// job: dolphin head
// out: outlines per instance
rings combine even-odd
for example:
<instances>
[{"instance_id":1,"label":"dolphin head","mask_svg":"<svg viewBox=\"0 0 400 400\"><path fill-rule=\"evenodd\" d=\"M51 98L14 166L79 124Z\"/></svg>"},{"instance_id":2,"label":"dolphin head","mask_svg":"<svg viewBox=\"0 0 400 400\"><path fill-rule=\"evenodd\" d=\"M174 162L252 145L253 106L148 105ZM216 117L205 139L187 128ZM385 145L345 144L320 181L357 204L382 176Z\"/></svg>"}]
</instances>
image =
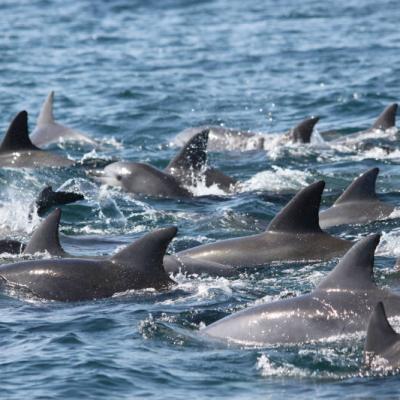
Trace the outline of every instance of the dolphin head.
<instances>
[{"instance_id":1,"label":"dolphin head","mask_svg":"<svg viewBox=\"0 0 400 400\"><path fill-rule=\"evenodd\" d=\"M188 192L178 183L176 179L169 174L158 169L148 164L143 163L123 162L115 162L107 166L101 171L92 171L88 173L97 180L104 184L121 188L126 192L151 196L162 197L188 196Z\"/></svg>"},{"instance_id":2,"label":"dolphin head","mask_svg":"<svg viewBox=\"0 0 400 400\"><path fill-rule=\"evenodd\" d=\"M125 181L133 180L139 169L136 163L122 162L115 162L108 165L102 170L94 170L89 172L90 177L91 176L103 184L111 186L122 187L123 189Z\"/></svg>"}]
</instances>

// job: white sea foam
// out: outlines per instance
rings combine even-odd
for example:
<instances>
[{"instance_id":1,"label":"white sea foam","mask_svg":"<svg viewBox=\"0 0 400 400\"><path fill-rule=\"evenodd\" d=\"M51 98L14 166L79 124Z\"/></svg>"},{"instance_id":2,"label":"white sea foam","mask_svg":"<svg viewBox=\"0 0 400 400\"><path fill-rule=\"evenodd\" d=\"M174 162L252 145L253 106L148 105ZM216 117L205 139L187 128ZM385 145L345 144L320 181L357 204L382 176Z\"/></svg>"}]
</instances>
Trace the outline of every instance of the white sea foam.
<instances>
[{"instance_id":1,"label":"white sea foam","mask_svg":"<svg viewBox=\"0 0 400 400\"><path fill-rule=\"evenodd\" d=\"M288 168L284 168L273 166L271 170L263 171L254 175L254 176L240 184L240 187L239 191L243 192L247 191L262 190L276 191L287 190L298 190L308 185L307 180L313 176L306 171L293 170Z\"/></svg>"}]
</instances>

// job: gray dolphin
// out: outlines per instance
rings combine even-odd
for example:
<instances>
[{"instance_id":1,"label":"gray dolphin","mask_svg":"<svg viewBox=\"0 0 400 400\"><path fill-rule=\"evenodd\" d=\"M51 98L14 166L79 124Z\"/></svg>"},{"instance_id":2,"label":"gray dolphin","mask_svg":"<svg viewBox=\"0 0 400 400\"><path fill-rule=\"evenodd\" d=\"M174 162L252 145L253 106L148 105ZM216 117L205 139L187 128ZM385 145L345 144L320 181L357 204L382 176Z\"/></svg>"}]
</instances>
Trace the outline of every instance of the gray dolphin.
<instances>
[{"instance_id":1,"label":"gray dolphin","mask_svg":"<svg viewBox=\"0 0 400 400\"><path fill-rule=\"evenodd\" d=\"M313 131L315 126L318 122L320 118L318 117L312 117L307 119L306 119L301 122L290 131L288 136L290 140L294 143L310 143Z\"/></svg>"},{"instance_id":2,"label":"gray dolphin","mask_svg":"<svg viewBox=\"0 0 400 400\"><path fill-rule=\"evenodd\" d=\"M30 137L32 142L37 146L44 146L61 141L76 141L95 144L94 140L82 133L58 123L54 120L53 111L54 91L51 91L44 102L38 118L36 126Z\"/></svg>"},{"instance_id":3,"label":"gray dolphin","mask_svg":"<svg viewBox=\"0 0 400 400\"><path fill-rule=\"evenodd\" d=\"M319 225L319 218L318 214L323 190L325 185L324 181L319 181L301 190L275 217L270 223L266 231L261 234L219 241L210 244L202 245L177 253L180 256L188 257L230 265L234 267L251 267L279 261L326 260L343 255L353 243L334 237L322 231Z\"/></svg>"},{"instance_id":4,"label":"gray dolphin","mask_svg":"<svg viewBox=\"0 0 400 400\"><path fill-rule=\"evenodd\" d=\"M228 128L217 126L201 126L199 127L186 129L177 135L171 143L177 146L182 146L196 134L206 129L210 131L208 149L214 151L244 151L263 150L265 141L268 137L259 133ZM312 117L302 121L282 137L282 142L305 143L309 143L315 125L318 121L320 117Z\"/></svg>"},{"instance_id":5,"label":"gray dolphin","mask_svg":"<svg viewBox=\"0 0 400 400\"><path fill-rule=\"evenodd\" d=\"M388 217L394 210L395 206L383 202L378 199L375 188L377 176L379 172L379 168L372 168L364 173L353 181L352 183L335 202L333 206L321 212L319 216L320 225L323 229L344 224L361 224L370 222Z\"/></svg>"},{"instance_id":6,"label":"gray dolphin","mask_svg":"<svg viewBox=\"0 0 400 400\"><path fill-rule=\"evenodd\" d=\"M375 283L373 277L374 252L379 242L379 235L372 235L357 242L346 254L338 264L318 286L310 293L300 296L251 307L224 318L206 327L201 332L215 338L251 345L268 345L311 342L358 332L365 332L371 312L379 301L383 301L390 316L400 316L400 296L388 290L378 288Z\"/></svg>"},{"instance_id":7,"label":"gray dolphin","mask_svg":"<svg viewBox=\"0 0 400 400\"><path fill-rule=\"evenodd\" d=\"M52 256L66 258L75 258L75 256L66 252L60 243L59 228L61 217L61 209L56 209L44 219L33 233L31 238L27 244L14 240L8 239L0 241L0 253L17 254L24 256L31 256L40 253L47 253ZM227 277L236 274L236 271L229 266L216 263L192 259L188 257L178 257L175 255L164 255L164 268L166 272L174 274L181 273L192 275L206 274L212 276L222 276ZM86 257L80 256L76 258L101 259L105 259L105 257L86 256Z\"/></svg>"},{"instance_id":8,"label":"gray dolphin","mask_svg":"<svg viewBox=\"0 0 400 400\"><path fill-rule=\"evenodd\" d=\"M396 126L396 115L398 107L398 103L392 103L385 108L372 125L372 126L366 129L350 134L343 136L345 137L338 138L333 136L338 133L334 130L325 131L321 132L321 136L325 139L334 139L335 142L340 143L345 143L355 141L362 139L362 134L368 133L377 130L385 130L393 128Z\"/></svg>"},{"instance_id":9,"label":"gray dolphin","mask_svg":"<svg viewBox=\"0 0 400 400\"><path fill-rule=\"evenodd\" d=\"M146 163L124 162L116 162L108 165L101 171L91 171L89 174L103 183L112 186L117 186L130 193L158 197L192 197L193 195L186 187L191 185L195 185L198 181L203 179L206 186L216 185L223 190L228 191L232 190L237 181L232 178L227 176L218 170L207 166L207 153L208 129L195 135L168 165L163 171Z\"/></svg>"},{"instance_id":10,"label":"gray dolphin","mask_svg":"<svg viewBox=\"0 0 400 400\"><path fill-rule=\"evenodd\" d=\"M364 348L364 364L373 369L383 370L390 369L396 369L400 368L400 335L395 332L388 321L383 303L379 302L376 306L370 317L367 330L367 335Z\"/></svg>"},{"instance_id":11,"label":"gray dolphin","mask_svg":"<svg viewBox=\"0 0 400 400\"><path fill-rule=\"evenodd\" d=\"M0 167L23 168L58 167L70 166L74 164L74 161L69 159L47 151L44 151L34 145L29 138L28 129L28 115L26 111L21 111L16 116L11 123L0 146Z\"/></svg>"},{"instance_id":12,"label":"gray dolphin","mask_svg":"<svg viewBox=\"0 0 400 400\"><path fill-rule=\"evenodd\" d=\"M371 128L368 129L368 131L379 129L380 130L386 130L392 128L396 126L396 116L398 105L397 103L393 103L389 105L388 105L378 117L374 123Z\"/></svg>"},{"instance_id":13,"label":"gray dolphin","mask_svg":"<svg viewBox=\"0 0 400 400\"><path fill-rule=\"evenodd\" d=\"M168 245L178 230L174 227L155 230L147 234L110 258L94 259L65 258L36 260L13 263L0 266L0 280L4 286L31 292L31 294L43 299L62 301L81 301L109 297L115 294L129 290L149 288L162 289L169 287L173 282L165 271L163 265L163 258Z\"/></svg>"}]
</instances>

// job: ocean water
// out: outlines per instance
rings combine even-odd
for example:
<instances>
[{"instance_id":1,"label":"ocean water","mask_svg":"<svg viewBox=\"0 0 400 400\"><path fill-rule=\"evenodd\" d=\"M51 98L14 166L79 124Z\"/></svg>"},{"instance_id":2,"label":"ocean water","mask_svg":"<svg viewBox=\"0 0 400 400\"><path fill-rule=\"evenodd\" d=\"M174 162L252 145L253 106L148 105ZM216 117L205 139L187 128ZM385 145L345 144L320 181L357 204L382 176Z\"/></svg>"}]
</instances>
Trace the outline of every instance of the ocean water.
<instances>
[{"instance_id":1,"label":"ocean water","mask_svg":"<svg viewBox=\"0 0 400 400\"><path fill-rule=\"evenodd\" d=\"M373 166L379 166L378 190L382 199L400 206L400 144L397 132L373 133L369 148L362 150L320 142L310 146L278 146L276 138L305 117L319 115L318 131L335 130L340 137L369 127L386 105L399 100L400 9L396 1L259 1L96 1L4 0L0 2L0 128L3 133L16 112L27 109L32 131L41 105L50 90L55 90L55 113L57 121L89 134L100 143L94 151L91 145L55 144L49 149L79 161L122 159L148 162L163 168L177 151L167 144L184 128L212 123L270 134L264 151L244 153L209 153L211 163L244 183L238 193L222 196L214 190L197 190L199 197L184 201L134 198L115 189L101 187L86 176L84 167L40 171L0 170L0 234L27 241L40 219L28 217L30 204L44 184L81 191L87 200L63 207L62 228L64 248L75 254L110 254L152 229L173 224L179 226L179 234L170 247L171 252L219 239L259 233L298 189L321 178L327 182L323 203L327 207L358 174ZM199 328L246 306L307 292L337 263L337 259L326 263L277 265L227 279L222 278L175 276L177 284L171 291L160 293L151 290L119 294L111 299L69 304L32 300L16 293L0 294L0 399L66 399L102 399L271 398L397 398L399 386L398 377L373 374L361 369L363 334L308 345L247 348L217 344L198 336ZM360 226L346 226L330 230L339 237L355 239L372 232L384 232L374 270L379 284L400 291L399 276L393 270L394 261L400 254L399 212L387 220Z\"/></svg>"}]
</instances>

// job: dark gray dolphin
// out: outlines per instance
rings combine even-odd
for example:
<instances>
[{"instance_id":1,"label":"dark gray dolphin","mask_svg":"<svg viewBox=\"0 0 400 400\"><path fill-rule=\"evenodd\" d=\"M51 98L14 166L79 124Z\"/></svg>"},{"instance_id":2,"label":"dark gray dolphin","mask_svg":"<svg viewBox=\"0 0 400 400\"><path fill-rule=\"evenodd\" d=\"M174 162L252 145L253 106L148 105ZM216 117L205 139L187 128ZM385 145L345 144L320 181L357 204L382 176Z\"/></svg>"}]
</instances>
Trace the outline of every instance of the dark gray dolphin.
<instances>
[{"instance_id":1,"label":"dark gray dolphin","mask_svg":"<svg viewBox=\"0 0 400 400\"><path fill-rule=\"evenodd\" d=\"M295 127L289 132L289 137L292 142L297 143L310 143L312 134L315 126L319 120L319 117L312 117L304 120Z\"/></svg>"},{"instance_id":2,"label":"dark gray dolphin","mask_svg":"<svg viewBox=\"0 0 400 400\"><path fill-rule=\"evenodd\" d=\"M163 171L156 168L148 164L129 162L116 162L108 165L101 171L91 171L90 174L101 182L111 186L121 187L124 191L135 194L157 197L166 197L170 198L179 197L192 197L193 195L186 187L194 184L204 178L206 186L210 186L215 184L222 189L228 191L232 189L236 181L217 170L206 165L207 161L207 155L206 151L208 138L208 130L199 133L193 137Z\"/></svg>"},{"instance_id":3,"label":"dark gray dolphin","mask_svg":"<svg viewBox=\"0 0 400 400\"><path fill-rule=\"evenodd\" d=\"M396 115L398 106L397 102L392 104L388 105L384 110L378 117L372 126L369 130L375 130L377 129L382 130L386 130L392 128L396 126Z\"/></svg>"},{"instance_id":4,"label":"dark gray dolphin","mask_svg":"<svg viewBox=\"0 0 400 400\"><path fill-rule=\"evenodd\" d=\"M196 134L204 130L209 130L209 138L208 149L214 151L244 151L263 150L265 141L268 140L268 136L253 132L248 131L244 131L218 126L202 126L195 128L190 128L186 129L176 136L172 143L177 146L182 146ZM282 137L282 142L305 143L310 143L311 137L314 127L319 120L319 117L312 117L302 121Z\"/></svg>"},{"instance_id":5,"label":"dark gray dolphin","mask_svg":"<svg viewBox=\"0 0 400 400\"><path fill-rule=\"evenodd\" d=\"M390 204L384 203L378 199L375 188L377 176L379 172L379 168L372 168L364 173L353 181L352 183L335 202L333 206L321 212L319 216L320 224L321 228L326 228L346 224L361 224L370 222L388 217L393 211L395 207Z\"/></svg>"},{"instance_id":6,"label":"dark gray dolphin","mask_svg":"<svg viewBox=\"0 0 400 400\"><path fill-rule=\"evenodd\" d=\"M45 218L34 232L29 242L25 245L17 241L5 240L7 241L0 241L0 251L4 248L3 252L13 254L22 254L23 256L34 255L38 253L47 253L52 256L67 258L75 258L75 256L66 252L60 243L59 228L61 217L61 209L56 209ZM226 277L234 275L237 272L229 266L216 263L192 259L188 257L178 257L175 255L164 255L164 268L166 272L174 274L181 273L192 275L206 274L212 276L222 276ZM102 259L106 257L80 256L77 258Z\"/></svg>"},{"instance_id":7,"label":"dark gray dolphin","mask_svg":"<svg viewBox=\"0 0 400 400\"><path fill-rule=\"evenodd\" d=\"M173 282L165 271L163 265L163 258L168 245L178 230L174 227L157 230L147 234L108 259L89 259L69 258L47 259L19 262L0 266L0 279L3 285L30 292L37 297L44 299L62 301L81 301L109 297L115 294L129 290L149 288L162 289L169 287Z\"/></svg>"},{"instance_id":8,"label":"dark gray dolphin","mask_svg":"<svg viewBox=\"0 0 400 400\"><path fill-rule=\"evenodd\" d=\"M28 115L26 111L22 111L16 115L16 116L11 123L0 146L0 167L25 168L56 167L70 166L75 163L73 160L54 154L50 152L41 150L32 143L29 137L28 130Z\"/></svg>"},{"instance_id":9,"label":"dark gray dolphin","mask_svg":"<svg viewBox=\"0 0 400 400\"><path fill-rule=\"evenodd\" d=\"M400 368L400 335L395 332L388 321L383 303L379 302L372 313L369 322L367 330L367 335L364 348L364 364L372 369L385 370L396 369Z\"/></svg>"},{"instance_id":10,"label":"dark gray dolphin","mask_svg":"<svg viewBox=\"0 0 400 400\"><path fill-rule=\"evenodd\" d=\"M362 139L362 134L368 133L372 132L376 130L387 130L396 127L396 115L398 107L398 103L392 103L385 108L372 125L371 127L354 133L346 135L341 138L330 137L338 133L334 130L320 132L324 139L334 139L335 142L340 143L351 143L356 140L357 141Z\"/></svg>"},{"instance_id":11,"label":"dark gray dolphin","mask_svg":"<svg viewBox=\"0 0 400 400\"><path fill-rule=\"evenodd\" d=\"M318 214L323 190L325 185L324 181L319 181L300 191L273 219L264 233L260 234L226 240L199 246L177 253L180 256L188 257L230 265L234 267L251 267L280 261L326 260L343 255L353 243L334 237L322 231L319 225L319 218Z\"/></svg>"},{"instance_id":12,"label":"dark gray dolphin","mask_svg":"<svg viewBox=\"0 0 400 400\"><path fill-rule=\"evenodd\" d=\"M94 140L82 133L58 123L54 120L53 111L54 91L51 91L45 101L39 115L36 126L30 137L31 141L37 146L44 146L61 141L77 141L91 144L95 144Z\"/></svg>"},{"instance_id":13,"label":"dark gray dolphin","mask_svg":"<svg viewBox=\"0 0 400 400\"><path fill-rule=\"evenodd\" d=\"M368 320L372 310L379 301L383 301L390 316L400 316L400 296L390 291L376 287L373 277L374 251L379 242L379 235L372 235L357 242L346 254L339 263L328 275L311 293L300 296L251 307L224 318L206 327L201 332L215 338L251 345L270 345L290 343L302 343L366 331Z\"/></svg>"},{"instance_id":14,"label":"dark gray dolphin","mask_svg":"<svg viewBox=\"0 0 400 400\"><path fill-rule=\"evenodd\" d=\"M215 184L216 185L223 190L230 191L236 185L237 181L218 170L207 165L207 148L209 136L209 130L204 130L191 138L180 151L171 161L164 170L176 178L181 182L187 186L195 186L198 181L204 179L205 186L209 187Z\"/></svg>"}]
</instances>

